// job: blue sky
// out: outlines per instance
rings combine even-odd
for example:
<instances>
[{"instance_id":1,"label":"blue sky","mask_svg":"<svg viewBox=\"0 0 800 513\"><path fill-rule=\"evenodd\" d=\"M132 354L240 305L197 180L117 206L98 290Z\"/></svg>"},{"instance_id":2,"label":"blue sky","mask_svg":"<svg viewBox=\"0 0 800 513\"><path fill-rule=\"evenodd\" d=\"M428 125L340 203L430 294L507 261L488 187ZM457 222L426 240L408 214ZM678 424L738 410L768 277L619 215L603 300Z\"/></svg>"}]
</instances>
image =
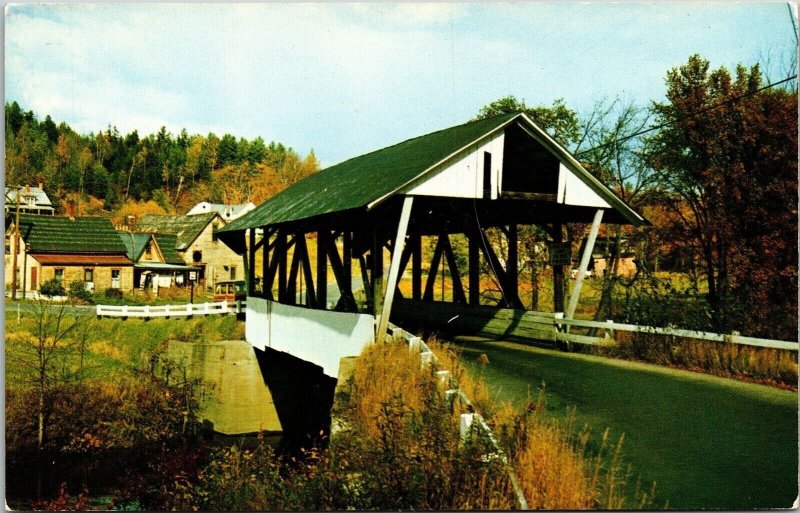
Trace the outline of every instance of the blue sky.
<instances>
[{"instance_id":1,"label":"blue sky","mask_svg":"<svg viewBox=\"0 0 800 513\"><path fill-rule=\"evenodd\" d=\"M283 142L304 154L312 147L324 166L424 133L468 121L486 103L511 94L531 105L546 105L559 97L579 112L587 112L597 100L619 96L643 105L663 99L665 71L683 63L695 52L710 60L713 67L770 62L770 79L786 77L785 63L796 45L787 3L518 3L377 4L128 4L16 5L6 8L5 96L43 117L48 114L84 133L115 125L123 132L153 133L163 125L174 133L185 127L192 133L216 132Z\"/></svg>"}]
</instances>

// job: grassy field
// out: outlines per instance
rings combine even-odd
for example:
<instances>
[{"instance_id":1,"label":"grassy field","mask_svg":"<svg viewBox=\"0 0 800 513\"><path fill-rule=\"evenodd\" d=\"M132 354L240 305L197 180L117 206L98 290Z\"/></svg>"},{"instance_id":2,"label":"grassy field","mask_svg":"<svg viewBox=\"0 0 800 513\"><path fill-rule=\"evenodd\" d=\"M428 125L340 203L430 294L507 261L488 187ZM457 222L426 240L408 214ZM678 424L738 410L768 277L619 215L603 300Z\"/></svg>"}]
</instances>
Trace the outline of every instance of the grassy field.
<instances>
[{"instance_id":1,"label":"grassy field","mask_svg":"<svg viewBox=\"0 0 800 513\"><path fill-rule=\"evenodd\" d=\"M88 318L90 335L87 341L84 365L86 377L107 380L126 374L131 366L140 368L147 365L150 355L165 351L168 339L213 341L243 338L243 323L236 320L234 315L201 317L190 319L155 319L148 321L140 319L100 319ZM24 362L30 361L32 354L30 346L34 320L32 314L24 315L18 324L15 312L6 311L5 323L6 379L6 387L25 386L27 372Z\"/></svg>"},{"instance_id":2,"label":"grassy field","mask_svg":"<svg viewBox=\"0 0 800 513\"><path fill-rule=\"evenodd\" d=\"M555 415L563 415L571 408L575 408L578 420L591 426L595 437L609 426L613 437L625 436L622 454L644 485L657 483L655 506L686 509L716 509L789 508L798 494L797 393L701 374L587 355L561 352L504 342L459 341L462 356L473 373L482 373L498 398L510 400L522 407L529 395L535 398L539 387L545 386L548 410ZM484 367L475 363L481 354L486 354L490 363Z\"/></svg>"}]
</instances>

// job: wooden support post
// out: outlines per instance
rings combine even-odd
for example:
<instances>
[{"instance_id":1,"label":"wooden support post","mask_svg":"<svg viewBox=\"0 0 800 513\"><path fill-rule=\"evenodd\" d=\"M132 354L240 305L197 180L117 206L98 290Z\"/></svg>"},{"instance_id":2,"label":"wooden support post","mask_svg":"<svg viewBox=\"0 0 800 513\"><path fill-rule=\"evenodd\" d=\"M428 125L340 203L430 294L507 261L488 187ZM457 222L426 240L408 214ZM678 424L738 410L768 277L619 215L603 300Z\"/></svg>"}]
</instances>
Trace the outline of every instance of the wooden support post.
<instances>
[{"instance_id":1,"label":"wooden support post","mask_svg":"<svg viewBox=\"0 0 800 513\"><path fill-rule=\"evenodd\" d=\"M507 282L507 286L509 290L509 294L512 295L516 302L521 305L519 298L518 275L518 230L516 224L511 224L508 229L507 234L508 252L508 256L506 268Z\"/></svg>"},{"instance_id":2,"label":"wooden support post","mask_svg":"<svg viewBox=\"0 0 800 513\"><path fill-rule=\"evenodd\" d=\"M267 231L266 227L261 229L264 234L261 240L261 296L265 299L272 299L272 279L270 275L269 246L269 240L270 236Z\"/></svg>"},{"instance_id":3,"label":"wooden support post","mask_svg":"<svg viewBox=\"0 0 800 513\"><path fill-rule=\"evenodd\" d=\"M287 234L284 229L280 229L277 236L277 243L275 249L275 254L273 258L277 257L278 285L278 301L282 303L287 303L287 257L288 248L287 239Z\"/></svg>"},{"instance_id":4,"label":"wooden support post","mask_svg":"<svg viewBox=\"0 0 800 513\"><path fill-rule=\"evenodd\" d=\"M568 308L565 314L565 319L573 319L574 313L576 309L582 285L588 265L592 255L597 235L604 213L604 209L598 209L595 215L580 264L577 278L570 296Z\"/></svg>"},{"instance_id":5,"label":"wooden support post","mask_svg":"<svg viewBox=\"0 0 800 513\"><path fill-rule=\"evenodd\" d=\"M428 301L433 301L433 294L436 278L440 264L442 253L442 246L443 244L442 239L444 235L443 233L439 235L434 251L428 273L423 300Z\"/></svg>"},{"instance_id":6,"label":"wooden support post","mask_svg":"<svg viewBox=\"0 0 800 513\"><path fill-rule=\"evenodd\" d=\"M410 243L412 252L412 298L415 300L422 300L422 255L421 236L418 234L414 234L411 237Z\"/></svg>"},{"instance_id":7,"label":"wooden support post","mask_svg":"<svg viewBox=\"0 0 800 513\"><path fill-rule=\"evenodd\" d=\"M468 270L469 304L473 306L478 306L480 302L480 279L479 256L479 235L474 233L468 236Z\"/></svg>"},{"instance_id":8,"label":"wooden support post","mask_svg":"<svg viewBox=\"0 0 800 513\"><path fill-rule=\"evenodd\" d=\"M311 267L310 259L308 253L305 235L303 234L296 243L295 254L299 253L300 263L305 280L306 300L306 306L313 308L317 306L313 274Z\"/></svg>"},{"instance_id":9,"label":"wooden support post","mask_svg":"<svg viewBox=\"0 0 800 513\"><path fill-rule=\"evenodd\" d=\"M344 263L339 257L338 250L333 237L327 237L327 256L330 262L333 273L339 288L341 296L337 305L337 310L352 311L356 311L356 306L352 288L352 270L350 253L352 253L350 232L343 232L343 243Z\"/></svg>"},{"instance_id":10,"label":"wooden support post","mask_svg":"<svg viewBox=\"0 0 800 513\"><path fill-rule=\"evenodd\" d=\"M364 289L366 297L368 303L372 303L372 286L370 277L368 271L368 266L364 255L359 255L358 259L362 278L362 282Z\"/></svg>"},{"instance_id":11,"label":"wooden support post","mask_svg":"<svg viewBox=\"0 0 800 513\"><path fill-rule=\"evenodd\" d=\"M295 247L294 249L287 279L286 296L286 303L293 305L297 304L297 282L298 274L300 271L300 257L297 245L297 235L295 235Z\"/></svg>"},{"instance_id":12,"label":"wooden support post","mask_svg":"<svg viewBox=\"0 0 800 513\"><path fill-rule=\"evenodd\" d=\"M255 294L255 279L256 275L255 266L256 247L255 238L255 228L250 228L249 233L248 256L249 258L245 267L245 273L247 281L247 296L251 296Z\"/></svg>"},{"instance_id":13,"label":"wooden support post","mask_svg":"<svg viewBox=\"0 0 800 513\"><path fill-rule=\"evenodd\" d=\"M404 200L397 231L394 241L387 286L386 293L378 323L378 330L376 336L376 343L382 343L385 339L394 296L399 276L400 265L405 242L406 233L410 218L413 202L413 196L406 196Z\"/></svg>"},{"instance_id":14,"label":"wooden support post","mask_svg":"<svg viewBox=\"0 0 800 513\"><path fill-rule=\"evenodd\" d=\"M553 264L553 295L554 305L553 309L555 313L564 313L564 267L560 264ZM561 223L554 223L552 232L553 242L556 244L563 242L563 232Z\"/></svg>"},{"instance_id":15,"label":"wooden support post","mask_svg":"<svg viewBox=\"0 0 800 513\"><path fill-rule=\"evenodd\" d=\"M402 254L400 262L400 269L399 271L396 292L400 297L403 297L402 293L399 287L400 280L405 272L414 250L413 245L408 243L409 241L407 240L403 247ZM408 236L407 239L411 239Z\"/></svg>"},{"instance_id":16,"label":"wooden support post","mask_svg":"<svg viewBox=\"0 0 800 513\"><path fill-rule=\"evenodd\" d=\"M316 293L317 307L323 309L327 309L327 247L328 249L327 241L330 237L330 231L326 229L320 229L317 234L317 263L316 267L317 277L317 291Z\"/></svg>"},{"instance_id":17,"label":"wooden support post","mask_svg":"<svg viewBox=\"0 0 800 513\"><path fill-rule=\"evenodd\" d=\"M447 260L448 267L450 271L451 279L453 286L453 300L455 303L466 304L466 298L461 279L457 266L455 257L452 248L448 234L444 234L443 241L443 252Z\"/></svg>"},{"instance_id":18,"label":"wooden support post","mask_svg":"<svg viewBox=\"0 0 800 513\"><path fill-rule=\"evenodd\" d=\"M372 267L371 278L373 293L373 312L376 317L381 313L383 301L383 291L384 287L383 272L384 268L383 263L383 250L384 242L378 232L378 227L373 227L373 242L371 252Z\"/></svg>"},{"instance_id":19,"label":"wooden support post","mask_svg":"<svg viewBox=\"0 0 800 513\"><path fill-rule=\"evenodd\" d=\"M345 230L342 235L343 243L342 270L342 279L340 285L342 296L346 293L351 299L353 295L352 286L352 232ZM339 252L335 252L337 257Z\"/></svg>"}]
</instances>

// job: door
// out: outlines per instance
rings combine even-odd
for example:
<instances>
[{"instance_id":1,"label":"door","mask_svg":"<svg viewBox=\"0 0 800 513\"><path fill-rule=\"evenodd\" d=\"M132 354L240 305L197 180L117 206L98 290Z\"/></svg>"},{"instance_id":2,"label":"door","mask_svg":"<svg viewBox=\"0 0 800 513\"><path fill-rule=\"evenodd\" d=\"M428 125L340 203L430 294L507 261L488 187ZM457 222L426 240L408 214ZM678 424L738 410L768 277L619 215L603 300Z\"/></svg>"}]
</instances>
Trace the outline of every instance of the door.
<instances>
[{"instance_id":1,"label":"door","mask_svg":"<svg viewBox=\"0 0 800 513\"><path fill-rule=\"evenodd\" d=\"M37 290L38 288L38 268L36 267L32 267L31 269L30 290Z\"/></svg>"}]
</instances>

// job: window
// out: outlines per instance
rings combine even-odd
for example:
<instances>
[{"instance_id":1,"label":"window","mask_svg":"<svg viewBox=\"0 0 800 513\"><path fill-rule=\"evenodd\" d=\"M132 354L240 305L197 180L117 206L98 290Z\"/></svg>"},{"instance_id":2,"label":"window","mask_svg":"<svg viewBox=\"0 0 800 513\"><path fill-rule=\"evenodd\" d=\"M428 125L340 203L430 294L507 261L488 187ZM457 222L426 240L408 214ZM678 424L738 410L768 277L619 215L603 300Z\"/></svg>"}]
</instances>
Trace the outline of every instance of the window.
<instances>
[{"instance_id":1,"label":"window","mask_svg":"<svg viewBox=\"0 0 800 513\"><path fill-rule=\"evenodd\" d=\"M111 272L111 288L117 289L120 288L120 270L118 269L112 269Z\"/></svg>"},{"instance_id":2,"label":"window","mask_svg":"<svg viewBox=\"0 0 800 513\"><path fill-rule=\"evenodd\" d=\"M230 266L230 279L236 279L236 273L237 269L236 266Z\"/></svg>"},{"instance_id":3,"label":"window","mask_svg":"<svg viewBox=\"0 0 800 513\"><path fill-rule=\"evenodd\" d=\"M152 245L151 241L148 241L145 248L145 252L144 255L146 259L151 259L152 257Z\"/></svg>"},{"instance_id":4,"label":"window","mask_svg":"<svg viewBox=\"0 0 800 513\"><path fill-rule=\"evenodd\" d=\"M63 282L64 278L64 269L62 268L56 268L54 271L54 277L57 281L62 282Z\"/></svg>"},{"instance_id":5,"label":"window","mask_svg":"<svg viewBox=\"0 0 800 513\"><path fill-rule=\"evenodd\" d=\"M5 254L11 254L11 243L10 239L7 238L5 242Z\"/></svg>"},{"instance_id":6,"label":"window","mask_svg":"<svg viewBox=\"0 0 800 513\"><path fill-rule=\"evenodd\" d=\"M491 198L491 152L484 152L483 173L483 196L486 200Z\"/></svg>"},{"instance_id":7,"label":"window","mask_svg":"<svg viewBox=\"0 0 800 513\"><path fill-rule=\"evenodd\" d=\"M198 263L202 261L202 251L197 250L192 253L192 258L193 262Z\"/></svg>"},{"instance_id":8,"label":"window","mask_svg":"<svg viewBox=\"0 0 800 513\"><path fill-rule=\"evenodd\" d=\"M215 227L212 227L212 241L214 242L218 242L218 238L217 231Z\"/></svg>"},{"instance_id":9,"label":"window","mask_svg":"<svg viewBox=\"0 0 800 513\"><path fill-rule=\"evenodd\" d=\"M93 269L89 268L85 269L84 270L84 281L88 283L92 283L94 281L93 278Z\"/></svg>"}]
</instances>

